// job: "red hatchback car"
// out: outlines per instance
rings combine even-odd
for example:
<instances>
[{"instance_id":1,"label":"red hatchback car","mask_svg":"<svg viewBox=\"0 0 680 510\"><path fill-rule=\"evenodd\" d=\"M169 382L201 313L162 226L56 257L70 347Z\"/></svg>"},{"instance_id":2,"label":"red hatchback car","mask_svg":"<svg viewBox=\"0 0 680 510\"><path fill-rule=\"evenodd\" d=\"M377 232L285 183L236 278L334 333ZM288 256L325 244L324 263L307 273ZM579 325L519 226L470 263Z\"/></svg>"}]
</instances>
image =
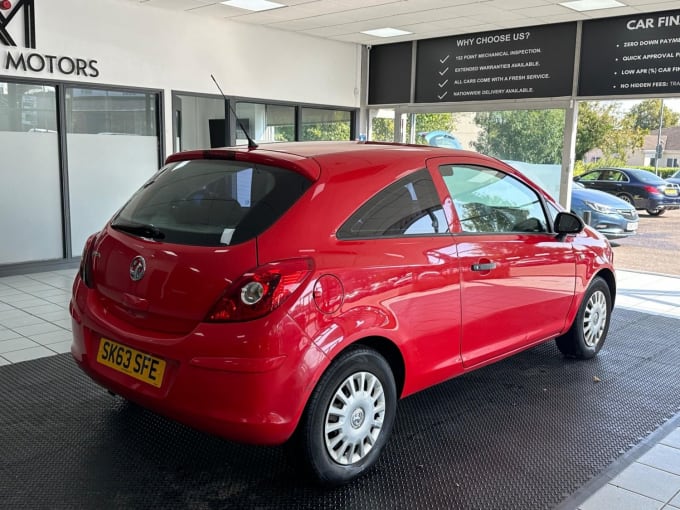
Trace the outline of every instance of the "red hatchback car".
<instances>
[{"instance_id":1,"label":"red hatchback car","mask_svg":"<svg viewBox=\"0 0 680 510\"><path fill-rule=\"evenodd\" d=\"M73 357L93 380L122 397L183 423L232 440L271 445L288 442L300 449L312 475L325 484L344 483L372 467L389 438L399 399L552 338L567 357L590 358L601 349L608 330L616 287L610 244L602 236L562 208L508 164L479 154L436 147L357 142L307 142L179 153L169 157L165 166L143 185L102 230L88 238L72 295Z\"/></svg>"}]
</instances>

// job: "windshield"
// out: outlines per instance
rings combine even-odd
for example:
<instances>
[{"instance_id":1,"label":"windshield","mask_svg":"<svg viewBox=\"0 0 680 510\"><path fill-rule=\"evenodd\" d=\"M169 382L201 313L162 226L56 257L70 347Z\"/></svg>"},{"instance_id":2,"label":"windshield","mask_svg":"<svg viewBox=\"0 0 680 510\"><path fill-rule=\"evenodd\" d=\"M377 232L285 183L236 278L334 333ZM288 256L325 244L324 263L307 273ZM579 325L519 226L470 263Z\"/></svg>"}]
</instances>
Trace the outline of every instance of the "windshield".
<instances>
[{"instance_id":1,"label":"windshield","mask_svg":"<svg viewBox=\"0 0 680 510\"><path fill-rule=\"evenodd\" d=\"M142 187L119 212L111 223L113 228L141 237L150 238L173 243L210 246L231 245L247 241L260 234L270 226L298 200L311 183L306 177L292 171L274 167L232 161L210 160L193 160L170 164L163 168Z\"/></svg>"}]
</instances>

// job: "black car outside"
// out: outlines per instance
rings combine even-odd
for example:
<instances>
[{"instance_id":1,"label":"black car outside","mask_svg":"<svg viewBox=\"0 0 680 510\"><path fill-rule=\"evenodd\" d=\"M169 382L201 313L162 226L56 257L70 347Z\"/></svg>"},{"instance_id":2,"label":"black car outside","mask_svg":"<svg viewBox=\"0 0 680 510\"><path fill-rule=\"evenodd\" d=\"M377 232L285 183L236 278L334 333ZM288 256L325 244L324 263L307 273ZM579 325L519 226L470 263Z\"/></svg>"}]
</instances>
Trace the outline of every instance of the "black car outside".
<instances>
[{"instance_id":1,"label":"black car outside","mask_svg":"<svg viewBox=\"0 0 680 510\"><path fill-rule=\"evenodd\" d=\"M581 183L588 188L601 190L617 196L633 205L636 209L645 210L652 216L658 216L669 210L680 208L680 186L666 181L649 171L629 168L598 168L574 178L574 180Z\"/></svg>"}]
</instances>

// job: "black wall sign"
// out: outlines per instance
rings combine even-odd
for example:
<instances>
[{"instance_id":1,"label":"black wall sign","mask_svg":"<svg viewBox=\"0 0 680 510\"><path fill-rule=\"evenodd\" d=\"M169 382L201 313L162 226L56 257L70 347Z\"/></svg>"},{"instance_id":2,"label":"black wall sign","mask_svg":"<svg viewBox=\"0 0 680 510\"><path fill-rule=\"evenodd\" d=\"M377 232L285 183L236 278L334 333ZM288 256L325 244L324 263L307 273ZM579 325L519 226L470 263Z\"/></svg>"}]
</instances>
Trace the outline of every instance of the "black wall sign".
<instances>
[{"instance_id":1,"label":"black wall sign","mask_svg":"<svg viewBox=\"0 0 680 510\"><path fill-rule=\"evenodd\" d=\"M680 11L662 12L584 22L583 29L578 95L585 96L661 93L680 92Z\"/></svg>"},{"instance_id":2,"label":"black wall sign","mask_svg":"<svg viewBox=\"0 0 680 510\"><path fill-rule=\"evenodd\" d=\"M52 55L35 52L25 52L17 48L16 50L6 51L4 57L0 56L0 70L57 74L88 77L94 78L99 76L98 61L93 59L86 59L60 55ZM8 26L12 23L17 23L20 18L19 13L23 13L24 47L36 49L35 20L35 11L34 0L0 0L0 43L7 46L18 47L17 43L9 32Z\"/></svg>"},{"instance_id":3,"label":"black wall sign","mask_svg":"<svg viewBox=\"0 0 680 510\"><path fill-rule=\"evenodd\" d=\"M8 26L19 12L23 12L24 37L23 46L30 48L36 48L35 35L35 27L34 0L11 0L13 1L0 2L0 42L5 45L10 46L17 46L17 44L8 31Z\"/></svg>"},{"instance_id":4,"label":"black wall sign","mask_svg":"<svg viewBox=\"0 0 680 510\"><path fill-rule=\"evenodd\" d=\"M572 92L573 69L576 35L576 22L546 26L533 27L419 41L417 52L415 101L420 103L569 96Z\"/></svg>"},{"instance_id":5,"label":"black wall sign","mask_svg":"<svg viewBox=\"0 0 680 510\"><path fill-rule=\"evenodd\" d=\"M385 104L408 103L410 99L412 48L412 42L405 42L375 46L370 49L369 66L369 89L368 100L369 104Z\"/></svg>"}]
</instances>

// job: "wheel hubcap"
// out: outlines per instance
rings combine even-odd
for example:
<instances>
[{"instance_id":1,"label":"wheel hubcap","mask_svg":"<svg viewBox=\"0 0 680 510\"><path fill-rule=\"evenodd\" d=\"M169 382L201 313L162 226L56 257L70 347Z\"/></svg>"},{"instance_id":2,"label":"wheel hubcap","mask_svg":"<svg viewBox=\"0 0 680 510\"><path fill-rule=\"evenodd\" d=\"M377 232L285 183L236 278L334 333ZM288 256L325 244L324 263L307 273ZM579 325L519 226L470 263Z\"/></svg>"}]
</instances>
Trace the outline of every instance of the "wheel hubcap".
<instances>
[{"instance_id":1,"label":"wheel hubcap","mask_svg":"<svg viewBox=\"0 0 680 510\"><path fill-rule=\"evenodd\" d=\"M374 446L381 432L385 415L385 396L383 387L378 378L369 372L358 372L348 377L338 388L332 398L326 414L324 425L324 437L327 450L332 459L339 464L346 465L356 463L365 457Z\"/></svg>"},{"instance_id":2,"label":"wheel hubcap","mask_svg":"<svg viewBox=\"0 0 680 510\"><path fill-rule=\"evenodd\" d=\"M354 429L358 429L363 424L365 415L363 409L359 408L352 413L351 422L351 424Z\"/></svg>"},{"instance_id":3,"label":"wheel hubcap","mask_svg":"<svg viewBox=\"0 0 680 510\"><path fill-rule=\"evenodd\" d=\"M605 296L603 292L597 291L591 295L587 303L584 316L584 321L583 325L585 342L588 347L595 347L602 338L607 321L607 305Z\"/></svg>"}]
</instances>

